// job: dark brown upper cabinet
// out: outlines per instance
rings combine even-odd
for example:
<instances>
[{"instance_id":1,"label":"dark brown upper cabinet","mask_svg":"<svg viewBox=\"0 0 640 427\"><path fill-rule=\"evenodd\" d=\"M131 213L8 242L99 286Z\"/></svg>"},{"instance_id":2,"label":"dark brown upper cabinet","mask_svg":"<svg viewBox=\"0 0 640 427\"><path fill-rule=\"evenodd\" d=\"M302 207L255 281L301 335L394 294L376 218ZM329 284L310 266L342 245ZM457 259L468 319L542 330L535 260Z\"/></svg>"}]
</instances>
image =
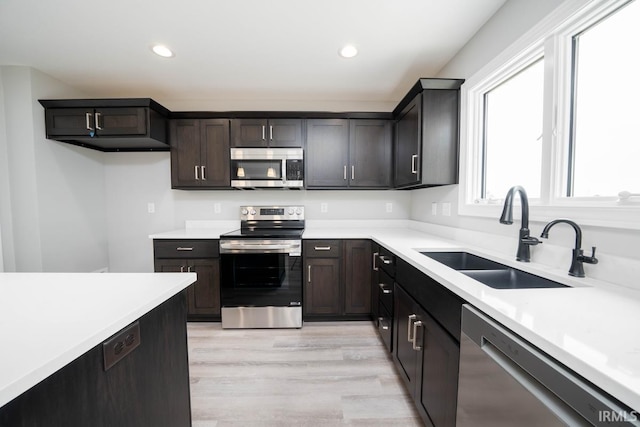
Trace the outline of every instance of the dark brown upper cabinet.
<instances>
[{"instance_id":1,"label":"dark brown upper cabinet","mask_svg":"<svg viewBox=\"0 0 640 427\"><path fill-rule=\"evenodd\" d=\"M302 147L303 143L302 134L302 119L246 119L240 118L231 120L231 146L236 148L247 147Z\"/></svg>"},{"instance_id":2,"label":"dark brown upper cabinet","mask_svg":"<svg viewBox=\"0 0 640 427\"><path fill-rule=\"evenodd\" d=\"M305 181L307 189L351 188L374 189L389 188L391 183L392 130L390 121L374 119L316 119L307 121L306 170Z\"/></svg>"},{"instance_id":3,"label":"dark brown upper cabinet","mask_svg":"<svg viewBox=\"0 0 640 427\"><path fill-rule=\"evenodd\" d=\"M170 123L171 163L171 172L172 188L181 189L195 189L230 188L229 133L229 119L172 119Z\"/></svg>"},{"instance_id":4,"label":"dark brown upper cabinet","mask_svg":"<svg viewBox=\"0 0 640 427\"><path fill-rule=\"evenodd\" d=\"M465 80L455 79L420 79L398 105L393 113L396 119L395 130L394 187L406 189L440 185L454 184L458 183L459 114L460 106L459 88Z\"/></svg>"},{"instance_id":5,"label":"dark brown upper cabinet","mask_svg":"<svg viewBox=\"0 0 640 427\"><path fill-rule=\"evenodd\" d=\"M46 138L82 146L101 151L169 151L167 139L167 118L169 111L148 97L139 99L88 99L66 100L42 100L38 101L45 107Z\"/></svg>"}]
</instances>

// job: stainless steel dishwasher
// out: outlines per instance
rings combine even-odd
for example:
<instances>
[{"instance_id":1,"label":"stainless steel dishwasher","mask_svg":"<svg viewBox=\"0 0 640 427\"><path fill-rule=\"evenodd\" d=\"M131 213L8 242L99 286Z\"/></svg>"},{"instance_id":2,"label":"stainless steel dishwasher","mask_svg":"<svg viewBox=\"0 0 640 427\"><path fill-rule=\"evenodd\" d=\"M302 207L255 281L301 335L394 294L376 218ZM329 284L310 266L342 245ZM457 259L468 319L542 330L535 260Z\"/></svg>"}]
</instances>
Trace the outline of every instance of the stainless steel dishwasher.
<instances>
[{"instance_id":1,"label":"stainless steel dishwasher","mask_svg":"<svg viewBox=\"0 0 640 427\"><path fill-rule=\"evenodd\" d=\"M639 426L638 413L627 408L522 339L472 306L464 305L462 312L462 325L457 414L456 427L522 427L537 426L541 427L560 426Z\"/></svg>"}]
</instances>

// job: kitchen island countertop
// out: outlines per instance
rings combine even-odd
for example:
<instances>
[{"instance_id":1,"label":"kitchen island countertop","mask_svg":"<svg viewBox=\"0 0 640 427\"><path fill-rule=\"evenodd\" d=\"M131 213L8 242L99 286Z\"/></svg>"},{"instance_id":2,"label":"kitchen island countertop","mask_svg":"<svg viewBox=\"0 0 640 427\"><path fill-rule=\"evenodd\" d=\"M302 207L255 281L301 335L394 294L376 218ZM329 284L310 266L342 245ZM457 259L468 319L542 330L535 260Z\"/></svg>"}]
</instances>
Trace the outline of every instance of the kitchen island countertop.
<instances>
[{"instance_id":1,"label":"kitchen island countertop","mask_svg":"<svg viewBox=\"0 0 640 427\"><path fill-rule=\"evenodd\" d=\"M3 350L0 356L0 408L7 403L139 318L180 292L196 280L195 273L0 273L0 340Z\"/></svg>"}]
</instances>

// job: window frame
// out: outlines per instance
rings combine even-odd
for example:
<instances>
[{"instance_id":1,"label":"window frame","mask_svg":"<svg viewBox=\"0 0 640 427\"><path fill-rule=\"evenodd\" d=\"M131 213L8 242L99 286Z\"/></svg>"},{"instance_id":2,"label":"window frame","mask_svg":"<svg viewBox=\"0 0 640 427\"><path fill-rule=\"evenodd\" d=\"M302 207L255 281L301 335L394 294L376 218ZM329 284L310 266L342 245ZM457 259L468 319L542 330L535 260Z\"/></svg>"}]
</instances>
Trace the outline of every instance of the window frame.
<instances>
[{"instance_id":1,"label":"window frame","mask_svg":"<svg viewBox=\"0 0 640 427\"><path fill-rule=\"evenodd\" d=\"M570 217L581 224L614 228L640 229L640 201L619 202L617 197L567 197L571 119L571 102L573 94L572 66L573 56L573 36L585 30L631 0L591 0L586 3L582 0L568 0L465 82L461 90L460 177L458 215L499 218L504 199L478 200L481 191L483 167L482 162L483 148L484 94L544 56L544 76L541 198L529 199L531 209L529 218L533 221L547 221L560 217Z\"/></svg>"}]
</instances>

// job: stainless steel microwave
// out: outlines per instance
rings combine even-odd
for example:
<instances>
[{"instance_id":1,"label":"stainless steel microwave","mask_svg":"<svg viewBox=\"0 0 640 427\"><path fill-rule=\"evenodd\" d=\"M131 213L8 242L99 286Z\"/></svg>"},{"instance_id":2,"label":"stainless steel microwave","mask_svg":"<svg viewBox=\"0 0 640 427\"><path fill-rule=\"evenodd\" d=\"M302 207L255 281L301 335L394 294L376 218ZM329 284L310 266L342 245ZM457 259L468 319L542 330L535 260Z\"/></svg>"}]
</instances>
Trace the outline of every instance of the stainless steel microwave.
<instances>
[{"instance_id":1,"label":"stainless steel microwave","mask_svg":"<svg viewBox=\"0 0 640 427\"><path fill-rule=\"evenodd\" d=\"M304 185L304 173L303 152L302 148L231 148L230 152L231 164L231 186L238 188L280 188L301 189Z\"/></svg>"}]
</instances>

